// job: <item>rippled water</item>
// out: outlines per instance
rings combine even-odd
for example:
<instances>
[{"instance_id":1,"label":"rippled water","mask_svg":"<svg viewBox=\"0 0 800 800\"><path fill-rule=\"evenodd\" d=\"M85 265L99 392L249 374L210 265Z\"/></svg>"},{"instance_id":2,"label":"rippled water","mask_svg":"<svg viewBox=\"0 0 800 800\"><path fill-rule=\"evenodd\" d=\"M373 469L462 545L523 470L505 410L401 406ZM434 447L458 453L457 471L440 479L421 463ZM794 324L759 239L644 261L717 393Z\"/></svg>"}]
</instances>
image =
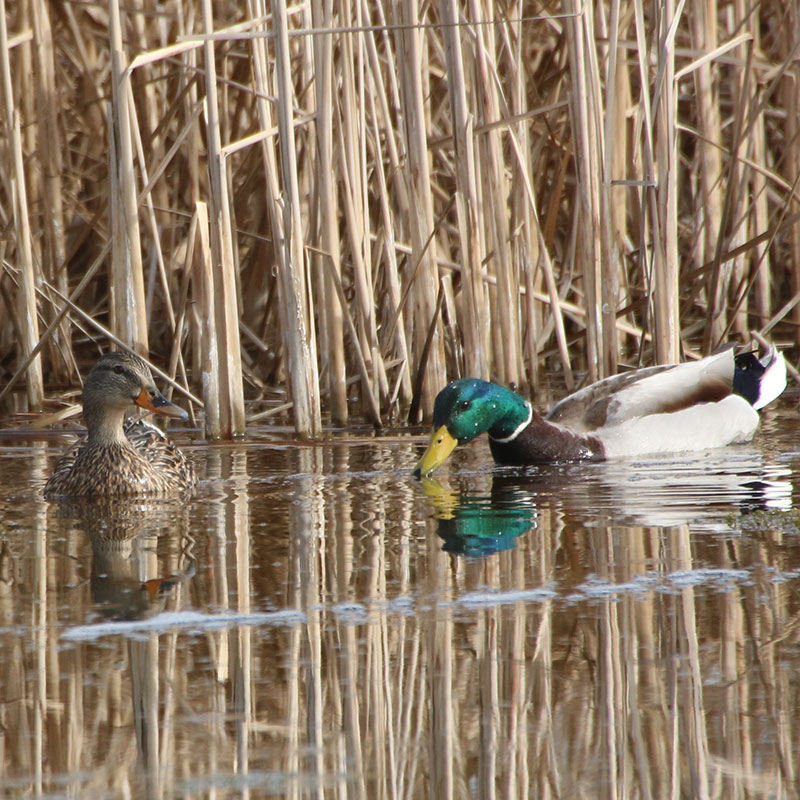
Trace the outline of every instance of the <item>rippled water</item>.
<instances>
[{"instance_id":1,"label":"rippled water","mask_svg":"<svg viewBox=\"0 0 800 800\"><path fill-rule=\"evenodd\" d=\"M314 447L279 440L272 431L254 429L248 442L210 446L178 434L205 480L191 501L69 505L42 501L41 488L66 439L40 441L5 431L0 439L0 746L0 793L12 796L139 797L495 798L795 797L800 765L800 688L799 517L796 510L800 456L797 413L789 400L768 415L755 443L685 459L546 467L524 471L493 469L485 442L460 449L436 480L414 481L409 475L421 449L421 438L336 438Z\"/></svg>"}]
</instances>

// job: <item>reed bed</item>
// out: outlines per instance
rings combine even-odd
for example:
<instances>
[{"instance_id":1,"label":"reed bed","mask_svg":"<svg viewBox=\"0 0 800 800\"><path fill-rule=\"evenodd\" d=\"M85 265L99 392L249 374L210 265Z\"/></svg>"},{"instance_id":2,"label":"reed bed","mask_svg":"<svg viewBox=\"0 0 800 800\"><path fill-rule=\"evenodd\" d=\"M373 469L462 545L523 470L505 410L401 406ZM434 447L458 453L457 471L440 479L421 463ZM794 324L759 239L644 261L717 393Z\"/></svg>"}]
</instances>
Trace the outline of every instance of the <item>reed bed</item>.
<instances>
[{"instance_id":1,"label":"reed bed","mask_svg":"<svg viewBox=\"0 0 800 800\"><path fill-rule=\"evenodd\" d=\"M442 2L266 4L178 0L167 4L0 2L1 166L0 401L6 411L39 409L110 344L106 332L165 366L184 390L203 396L209 437L239 435L248 421L290 409L297 434L316 438L325 418L342 425L352 413L375 423L428 415L437 390L451 377L470 374L528 388L543 368L561 371L568 388L575 372L598 378L628 364L676 360L758 333L795 346L800 338L800 237L797 8L769 0L755 5L612 0L600 3Z\"/></svg>"}]
</instances>

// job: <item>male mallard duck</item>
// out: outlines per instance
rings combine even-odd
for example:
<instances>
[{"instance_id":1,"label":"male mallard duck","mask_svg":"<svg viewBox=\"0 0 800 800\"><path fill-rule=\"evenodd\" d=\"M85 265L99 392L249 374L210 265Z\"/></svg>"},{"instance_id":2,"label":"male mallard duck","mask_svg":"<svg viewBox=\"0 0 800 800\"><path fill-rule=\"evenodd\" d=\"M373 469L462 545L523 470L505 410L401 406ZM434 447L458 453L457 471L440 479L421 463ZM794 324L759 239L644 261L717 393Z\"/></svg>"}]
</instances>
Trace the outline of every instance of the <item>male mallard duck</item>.
<instances>
[{"instance_id":1,"label":"male mallard duck","mask_svg":"<svg viewBox=\"0 0 800 800\"><path fill-rule=\"evenodd\" d=\"M168 495L193 487L196 481L192 466L180 450L168 441L160 430L143 420L124 420L126 410L132 403L160 415L186 420L188 416L184 410L169 402L156 388L149 367L140 357L124 352L104 354L91 369L85 381L83 392L83 413L89 435L60 459L44 490L45 496Z\"/></svg>"},{"instance_id":2,"label":"male mallard duck","mask_svg":"<svg viewBox=\"0 0 800 800\"><path fill-rule=\"evenodd\" d=\"M772 346L762 362L751 352L734 355L733 348L694 362L645 368L603 379L563 399L544 417L535 412L529 402L512 391L492 383L470 378L453 381L438 394L435 403L431 441L414 472L417 477L431 473L445 461L454 448L488 431L494 462L513 466L549 462L584 460L601 461L610 458L707 449L750 440L759 424L758 410L780 395L786 386L786 366L783 356Z\"/></svg>"}]
</instances>

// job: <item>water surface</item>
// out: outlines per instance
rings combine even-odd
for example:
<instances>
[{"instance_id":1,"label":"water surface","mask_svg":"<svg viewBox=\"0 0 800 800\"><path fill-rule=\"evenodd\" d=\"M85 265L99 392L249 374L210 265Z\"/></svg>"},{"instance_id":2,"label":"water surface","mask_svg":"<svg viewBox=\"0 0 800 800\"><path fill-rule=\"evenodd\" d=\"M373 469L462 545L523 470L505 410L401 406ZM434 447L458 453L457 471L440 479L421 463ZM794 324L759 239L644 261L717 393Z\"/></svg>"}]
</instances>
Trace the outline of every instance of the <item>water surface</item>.
<instances>
[{"instance_id":1,"label":"water surface","mask_svg":"<svg viewBox=\"0 0 800 800\"><path fill-rule=\"evenodd\" d=\"M201 798L486 798L795 797L800 757L798 727L800 656L800 543L796 508L800 462L796 410L789 401L767 416L754 444L682 458L510 470L492 468L485 442L460 449L433 482L409 477L422 445L420 437L334 437L318 447L292 444L266 429L253 429L247 442L211 446L182 431L176 434L205 480L189 501L63 504L44 502L40 491L66 439L37 440L7 431L0 438L0 628L1 793L10 796Z\"/></svg>"}]
</instances>

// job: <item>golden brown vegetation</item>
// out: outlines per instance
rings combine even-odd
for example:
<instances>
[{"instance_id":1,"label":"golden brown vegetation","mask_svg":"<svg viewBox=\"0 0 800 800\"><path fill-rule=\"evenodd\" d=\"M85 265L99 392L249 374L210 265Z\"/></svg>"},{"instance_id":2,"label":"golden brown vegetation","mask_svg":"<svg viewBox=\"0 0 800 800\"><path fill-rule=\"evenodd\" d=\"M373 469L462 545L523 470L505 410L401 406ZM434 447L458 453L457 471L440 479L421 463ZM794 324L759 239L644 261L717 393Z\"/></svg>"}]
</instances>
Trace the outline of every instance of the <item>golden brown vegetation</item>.
<instances>
[{"instance_id":1,"label":"golden brown vegetation","mask_svg":"<svg viewBox=\"0 0 800 800\"><path fill-rule=\"evenodd\" d=\"M164 4L31 1L0 4L1 169L0 371L5 409L42 408L45 384L75 384L81 367L115 339L147 354L205 401L208 435L242 432L246 417L275 412L275 388L286 391L299 435L317 435L323 410L342 423L354 408L377 424L411 408L428 412L438 388L458 373L529 386L542 364L562 370L568 387L575 366L594 378L617 370L617 361L679 360L689 348L705 351L754 329L797 344L800 307L798 8L784 2L676 4L628 0L599 3L441 2L265 4L178 0Z\"/></svg>"}]
</instances>

